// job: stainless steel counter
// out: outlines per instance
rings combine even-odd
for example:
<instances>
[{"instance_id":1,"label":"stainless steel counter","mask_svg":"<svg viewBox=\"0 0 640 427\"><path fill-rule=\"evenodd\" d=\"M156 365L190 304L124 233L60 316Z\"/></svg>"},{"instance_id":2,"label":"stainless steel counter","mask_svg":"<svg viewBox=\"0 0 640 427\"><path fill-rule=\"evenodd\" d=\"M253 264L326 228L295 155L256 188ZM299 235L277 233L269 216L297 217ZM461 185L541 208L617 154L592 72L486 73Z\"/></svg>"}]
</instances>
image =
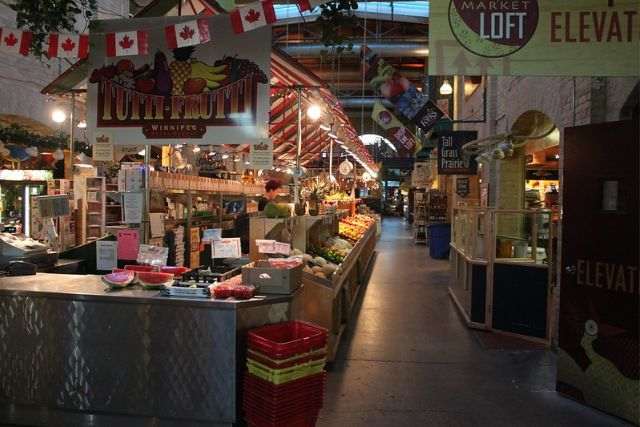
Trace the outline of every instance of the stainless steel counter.
<instances>
[{"instance_id":1,"label":"stainless steel counter","mask_svg":"<svg viewBox=\"0 0 640 427\"><path fill-rule=\"evenodd\" d=\"M152 418L157 425L197 425L203 422L216 425L232 425L238 421L239 376L244 370L244 339L248 328L290 319L290 296L279 296L240 302L161 297L157 291L147 291L137 288L106 292L98 276L55 275L43 273L33 276L0 278L0 423L39 425L110 425L146 423Z\"/></svg>"}]
</instances>

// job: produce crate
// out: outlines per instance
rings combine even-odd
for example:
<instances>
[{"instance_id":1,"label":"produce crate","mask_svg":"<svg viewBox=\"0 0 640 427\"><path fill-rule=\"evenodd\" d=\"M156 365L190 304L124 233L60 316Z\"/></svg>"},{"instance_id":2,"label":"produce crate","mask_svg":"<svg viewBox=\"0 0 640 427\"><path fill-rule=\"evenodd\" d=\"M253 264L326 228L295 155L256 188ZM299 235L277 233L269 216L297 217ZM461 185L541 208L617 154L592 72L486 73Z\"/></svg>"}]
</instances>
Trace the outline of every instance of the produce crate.
<instances>
[{"instance_id":1,"label":"produce crate","mask_svg":"<svg viewBox=\"0 0 640 427\"><path fill-rule=\"evenodd\" d=\"M283 360L305 353L324 348L327 344L327 333L326 329L305 322L297 321L289 321L256 328L248 333L248 348L258 352L272 359Z\"/></svg>"},{"instance_id":2,"label":"produce crate","mask_svg":"<svg viewBox=\"0 0 640 427\"><path fill-rule=\"evenodd\" d=\"M267 261L257 261L242 267L243 282L254 286L259 289L260 293L269 294L290 294L296 290L302 283L302 277L303 265L287 269L272 268Z\"/></svg>"}]
</instances>

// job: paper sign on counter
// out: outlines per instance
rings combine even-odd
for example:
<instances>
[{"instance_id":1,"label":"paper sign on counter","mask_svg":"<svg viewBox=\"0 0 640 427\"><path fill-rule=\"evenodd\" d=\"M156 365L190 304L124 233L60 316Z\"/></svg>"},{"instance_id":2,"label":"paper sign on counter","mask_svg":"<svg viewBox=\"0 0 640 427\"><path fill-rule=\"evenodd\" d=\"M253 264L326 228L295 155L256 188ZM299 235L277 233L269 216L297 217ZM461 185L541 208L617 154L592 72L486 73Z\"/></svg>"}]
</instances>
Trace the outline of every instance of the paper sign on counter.
<instances>
[{"instance_id":1,"label":"paper sign on counter","mask_svg":"<svg viewBox=\"0 0 640 427\"><path fill-rule=\"evenodd\" d=\"M117 234L117 255L118 259L125 260L136 260L138 255L140 239L139 238L139 231L134 229L127 229L123 230L119 230Z\"/></svg>"},{"instance_id":2,"label":"paper sign on counter","mask_svg":"<svg viewBox=\"0 0 640 427\"><path fill-rule=\"evenodd\" d=\"M241 258L241 243L240 238L225 238L212 242L212 258Z\"/></svg>"},{"instance_id":3,"label":"paper sign on counter","mask_svg":"<svg viewBox=\"0 0 640 427\"><path fill-rule=\"evenodd\" d=\"M141 264L154 265L163 266L167 264L168 254L168 248L164 247L156 246L152 245L140 244L137 259L136 261Z\"/></svg>"},{"instance_id":4,"label":"paper sign on counter","mask_svg":"<svg viewBox=\"0 0 640 427\"><path fill-rule=\"evenodd\" d=\"M117 267L117 255L118 241L96 241L96 270L101 271L110 271Z\"/></svg>"},{"instance_id":5,"label":"paper sign on counter","mask_svg":"<svg viewBox=\"0 0 640 427\"><path fill-rule=\"evenodd\" d=\"M287 243L276 242L275 245L274 249L276 254L282 254L287 256L290 254L291 250L291 244Z\"/></svg>"},{"instance_id":6,"label":"paper sign on counter","mask_svg":"<svg viewBox=\"0 0 640 427\"><path fill-rule=\"evenodd\" d=\"M256 238L255 242L257 246L258 250L259 253L268 254L274 253L275 251L275 246L276 242L275 240L257 239Z\"/></svg>"}]
</instances>

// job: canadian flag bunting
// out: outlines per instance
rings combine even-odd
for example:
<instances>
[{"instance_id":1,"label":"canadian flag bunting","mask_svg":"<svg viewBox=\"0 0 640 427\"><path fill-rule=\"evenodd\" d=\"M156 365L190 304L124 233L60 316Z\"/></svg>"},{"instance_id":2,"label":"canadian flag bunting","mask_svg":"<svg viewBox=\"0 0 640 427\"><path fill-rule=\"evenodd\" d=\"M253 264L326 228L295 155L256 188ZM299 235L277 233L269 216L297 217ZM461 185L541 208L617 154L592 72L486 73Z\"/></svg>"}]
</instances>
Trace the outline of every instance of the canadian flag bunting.
<instances>
[{"instance_id":1,"label":"canadian flag bunting","mask_svg":"<svg viewBox=\"0 0 640 427\"><path fill-rule=\"evenodd\" d=\"M60 34L56 33L52 33L49 35L48 46L48 56L51 58L57 57L66 58L85 58L88 56L89 44L89 35Z\"/></svg>"},{"instance_id":2,"label":"canadian flag bunting","mask_svg":"<svg viewBox=\"0 0 640 427\"><path fill-rule=\"evenodd\" d=\"M0 50L7 52L20 54L26 56L28 55L31 45L32 37L32 33L28 31L24 31L5 27L0 27Z\"/></svg>"},{"instance_id":3,"label":"canadian flag bunting","mask_svg":"<svg viewBox=\"0 0 640 427\"><path fill-rule=\"evenodd\" d=\"M208 42L210 41L210 34L207 19L197 19L172 25L165 27L165 33L167 45L170 49L196 45Z\"/></svg>"},{"instance_id":4,"label":"canadian flag bunting","mask_svg":"<svg viewBox=\"0 0 640 427\"><path fill-rule=\"evenodd\" d=\"M138 55L147 55L149 50L148 43L148 33L144 31L123 31L125 32L106 33L106 53L108 57Z\"/></svg>"},{"instance_id":5,"label":"canadian flag bunting","mask_svg":"<svg viewBox=\"0 0 640 427\"><path fill-rule=\"evenodd\" d=\"M263 1L244 5L235 9L231 14L231 21L234 32L238 34L256 29L272 23L276 21L276 17L272 1L270 0Z\"/></svg>"},{"instance_id":6,"label":"canadian flag bunting","mask_svg":"<svg viewBox=\"0 0 640 427\"><path fill-rule=\"evenodd\" d=\"M299 8L300 12L310 11L314 8L320 5L324 4L328 2L328 0L296 0L296 2Z\"/></svg>"}]
</instances>

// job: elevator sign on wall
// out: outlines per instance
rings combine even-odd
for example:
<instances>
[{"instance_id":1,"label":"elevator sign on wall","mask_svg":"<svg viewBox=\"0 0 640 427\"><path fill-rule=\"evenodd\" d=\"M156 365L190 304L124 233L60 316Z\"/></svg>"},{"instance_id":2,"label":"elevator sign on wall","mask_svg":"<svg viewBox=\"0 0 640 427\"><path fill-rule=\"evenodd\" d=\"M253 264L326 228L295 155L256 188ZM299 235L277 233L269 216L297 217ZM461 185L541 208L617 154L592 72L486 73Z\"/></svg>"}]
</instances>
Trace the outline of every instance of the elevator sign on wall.
<instances>
[{"instance_id":1,"label":"elevator sign on wall","mask_svg":"<svg viewBox=\"0 0 640 427\"><path fill-rule=\"evenodd\" d=\"M431 3L429 74L434 75L515 75L542 76L555 75L578 76L640 76L640 9L638 0L587 0L581 1L547 0L445 0Z\"/></svg>"}]
</instances>

